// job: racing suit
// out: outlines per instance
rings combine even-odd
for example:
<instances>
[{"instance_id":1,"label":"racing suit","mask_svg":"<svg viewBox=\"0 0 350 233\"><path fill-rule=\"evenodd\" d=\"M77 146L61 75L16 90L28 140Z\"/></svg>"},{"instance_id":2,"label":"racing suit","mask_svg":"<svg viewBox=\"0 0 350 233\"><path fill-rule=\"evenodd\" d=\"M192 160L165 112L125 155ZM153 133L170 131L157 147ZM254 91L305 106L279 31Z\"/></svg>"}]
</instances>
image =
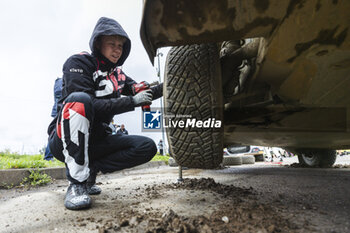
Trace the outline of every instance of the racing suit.
<instances>
[{"instance_id":1,"label":"racing suit","mask_svg":"<svg viewBox=\"0 0 350 233\"><path fill-rule=\"evenodd\" d=\"M84 183L88 178L91 170L106 173L128 168L142 164L151 160L157 151L156 145L152 139L143 136L129 135L112 135L109 125L114 115L134 110L135 106L132 97L132 85L137 83L125 74L119 67L123 64L130 52L131 42L124 30L116 21L111 21L107 18L103 18L96 26L90 40L91 55L85 52L71 56L65 63L63 67L63 83L62 98L59 103L58 114L48 127L50 150L58 160L65 162L67 178L72 183ZM119 35L126 38L123 48L123 53L116 64L112 63L100 53L96 47L96 40L103 35ZM162 83L152 89L154 99L162 97Z\"/></svg>"}]
</instances>

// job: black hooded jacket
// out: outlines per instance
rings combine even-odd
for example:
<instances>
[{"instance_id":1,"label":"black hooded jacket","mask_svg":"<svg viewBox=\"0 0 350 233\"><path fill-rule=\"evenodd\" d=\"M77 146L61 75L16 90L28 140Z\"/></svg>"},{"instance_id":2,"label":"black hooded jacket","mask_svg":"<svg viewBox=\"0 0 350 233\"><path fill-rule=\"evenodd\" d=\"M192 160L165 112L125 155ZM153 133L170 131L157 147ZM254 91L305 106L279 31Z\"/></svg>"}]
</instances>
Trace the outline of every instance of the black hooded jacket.
<instances>
[{"instance_id":1,"label":"black hooded jacket","mask_svg":"<svg viewBox=\"0 0 350 233\"><path fill-rule=\"evenodd\" d=\"M103 136L106 127L110 122L114 115L134 110L134 105L132 97L133 93L131 88L136 82L125 74L117 67L122 65L129 55L131 47L131 41L126 33L118 22L110 18L102 17L98 21L94 29L89 43L92 54L85 53L85 52L71 56L65 63L63 67L63 81L62 98L60 101L60 106L68 95L74 92L84 92L90 95L92 99L95 114L92 131L92 135L96 137ZM125 37L126 40L123 46L123 51L121 56L116 64L112 63L99 52L96 48L96 42L97 38L104 35L119 35ZM162 96L162 84L152 89L153 93L153 100ZM49 126L48 133L51 134L55 126L56 118ZM123 98L121 95L125 95Z\"/></svg>"}]
</instances>

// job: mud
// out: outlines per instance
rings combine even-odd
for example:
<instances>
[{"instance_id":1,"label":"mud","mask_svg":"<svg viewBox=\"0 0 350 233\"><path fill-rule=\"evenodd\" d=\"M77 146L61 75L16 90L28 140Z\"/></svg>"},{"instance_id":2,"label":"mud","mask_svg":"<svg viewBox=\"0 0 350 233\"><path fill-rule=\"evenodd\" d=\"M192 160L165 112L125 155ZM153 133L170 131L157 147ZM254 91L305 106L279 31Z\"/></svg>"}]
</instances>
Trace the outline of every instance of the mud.
<instances>
[{"instance_id":1,"label":"mud","mask_svg":"<svg viewBox=\"0 0 350 233\"><path fill-rule=\"evenodd\" d=\"M165 190L186 190L190 192L197 191L204 191L201 196L200 202L204 203L207 201L204 194L208 192L216 194L218 202L224 202L217 206L217 209L210 214L193 216L184 216L177 213L171 208L162 213L150 208L147 209L148 213L146 215L140 211L130 210L117 217L120 220L109 221L99 228L99 232L147 232L151 233L166 232L184 232L193 233L202 232L206 233L213 232L263 232L299 232L302 227L297 225L278 215L277 211L273 207L257 203L257 195L252 188L243 188L217 183L211 178L205 178L195 179L185 179L180 183L147 186L144 190L140 189L136 190L144 193L149 198L160 198Z\"/></svg>"}]
</instances>

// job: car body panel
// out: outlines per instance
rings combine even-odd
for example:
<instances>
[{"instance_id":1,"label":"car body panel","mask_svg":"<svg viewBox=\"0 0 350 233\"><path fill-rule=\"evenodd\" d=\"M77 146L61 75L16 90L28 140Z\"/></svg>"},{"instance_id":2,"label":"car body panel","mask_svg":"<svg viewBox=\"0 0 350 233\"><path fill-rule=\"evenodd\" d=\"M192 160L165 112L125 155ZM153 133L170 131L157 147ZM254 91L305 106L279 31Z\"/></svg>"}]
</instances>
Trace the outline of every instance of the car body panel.
<instances>
[{"instance_id":1,"label":"car body panel","mask_svg":"<svg viewBox=\"0 0 350 233\"><path fill-rule=\"evenodd\" d=\"M152 62L157 48L165 46L170 46L199 43L216 42L219 37L221 41L233 39L250 38L270 35L283 18L287 16L288 2L284 1L272 1L273 7L267 7L257 1L242 1L236 0L232 1L224 0L215 1L209 0L184 0L176 1L170 0L166 1L162 0L145 0L144 5L143 18L141 28L141 38ZM293 6L290 6L290 12Z\"/></svg>"}]
</instances>

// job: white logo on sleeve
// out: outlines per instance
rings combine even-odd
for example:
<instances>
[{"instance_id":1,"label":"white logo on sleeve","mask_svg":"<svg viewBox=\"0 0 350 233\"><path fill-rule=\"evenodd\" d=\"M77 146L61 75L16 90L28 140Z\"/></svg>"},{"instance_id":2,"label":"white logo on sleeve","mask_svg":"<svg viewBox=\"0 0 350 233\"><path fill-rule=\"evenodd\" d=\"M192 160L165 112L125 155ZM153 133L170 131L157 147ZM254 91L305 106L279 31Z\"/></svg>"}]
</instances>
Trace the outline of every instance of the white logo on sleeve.
<instances>
[{"instance_id":1,"label":"white logo on sleeve","mask_svg":"<svg viewBox=\"0 0 350 233\"><path fill-rule=\"evenodd\" d=\"M69 71L73 73L83 73L83 69L71 68Z\"/></svg>"}]
</instances>

